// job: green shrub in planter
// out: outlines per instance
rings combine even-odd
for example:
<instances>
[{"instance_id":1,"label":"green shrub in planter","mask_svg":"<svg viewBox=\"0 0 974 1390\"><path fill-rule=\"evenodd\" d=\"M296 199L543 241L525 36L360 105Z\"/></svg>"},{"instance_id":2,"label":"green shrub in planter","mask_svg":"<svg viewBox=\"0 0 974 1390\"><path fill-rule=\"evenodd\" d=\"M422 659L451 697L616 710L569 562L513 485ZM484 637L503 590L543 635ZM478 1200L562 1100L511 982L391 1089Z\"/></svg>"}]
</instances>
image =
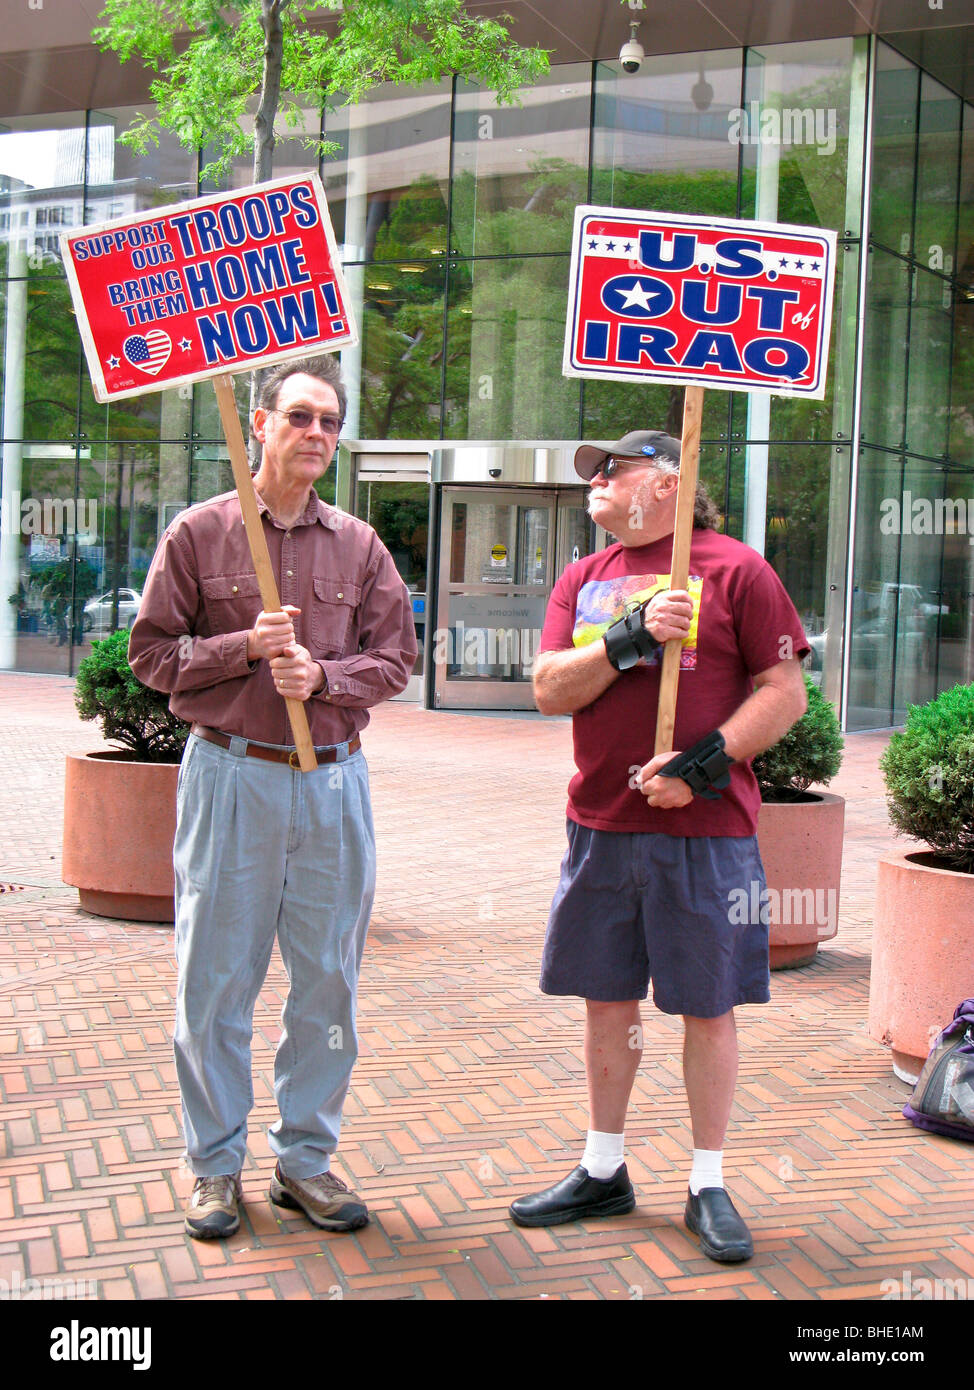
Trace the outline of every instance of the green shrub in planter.
<instances>
[{"instance_id":1,"label":"green shrub in planter","mask_svg":"<svg viewBox=\"0 0 974 1390\"><path fill-rule=\"evenodd\" d=\"M113 740L132 750L139 761L162 763L179 763L189 730L188 726L169 712L167 695L147 687L134 676L127 658L129 632L119 630L103 640L92 642L93 650L79 665L76 681L75 703L82 720L99 719L105 739Z\"/></svg>"},{"instance_id":2,"label":"green shrub in planter","mask_svg":"<svg viewBox=\"0 0 974 1390\"><path fill-rule=\"evenodd\" d=\"M840 768L843 744L839 722L832 704L824 698L816 685L805 675L808 704L807 710L778 743L753 759L752 768L757 779L762 802L784 802L810 799L805 794L811 784L827 784Z\"/></svg>"},{"instance_id":3,"label":"green shrub in planter","mask_svg":"<svg viewBox=\"0 0 974 1390\"><path fill-rule=\"evenodd\" d=\"M885 778L891 822L899 831L927 843L949 868L974 874L974 684L949 688L924 706L910 706L904 731L894 734L879 764Z\"/></svg>"}]
</instances>

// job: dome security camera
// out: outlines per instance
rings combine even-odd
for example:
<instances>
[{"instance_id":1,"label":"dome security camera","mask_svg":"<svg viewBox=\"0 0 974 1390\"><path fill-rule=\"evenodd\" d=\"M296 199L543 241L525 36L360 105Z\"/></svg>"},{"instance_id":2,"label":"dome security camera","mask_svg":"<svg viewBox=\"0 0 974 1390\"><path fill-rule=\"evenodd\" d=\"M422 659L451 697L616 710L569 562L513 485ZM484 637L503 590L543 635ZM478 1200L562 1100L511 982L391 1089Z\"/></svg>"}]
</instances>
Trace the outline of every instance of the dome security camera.
<instances>
[{"instance_id":1,"label":"dome security camera","mask_svg":"<svg viewBox=\"0 0 974 1390\"><path fill-rule=\"evenodd\" d=\"M622 68L627 74L635 74L639 69L645 56L643 47L636 38L636 32L639 26L638 21L632 23L630 27L631 31L629 40L624 43L620 51L619 57Z\"/></svg>"},{"instance_id":2,"label":"dome security camera","mask_svg":"<svg viewBox=\"0 0 974 1390\"><path fill-rule=\"evenodd\" d=\"M702 112L708 109L713 101L714 91L710 83L706 80L702 71L699 80L692 89L691 96L694 105L697 110Z\"/></svg>"}]
</instances>

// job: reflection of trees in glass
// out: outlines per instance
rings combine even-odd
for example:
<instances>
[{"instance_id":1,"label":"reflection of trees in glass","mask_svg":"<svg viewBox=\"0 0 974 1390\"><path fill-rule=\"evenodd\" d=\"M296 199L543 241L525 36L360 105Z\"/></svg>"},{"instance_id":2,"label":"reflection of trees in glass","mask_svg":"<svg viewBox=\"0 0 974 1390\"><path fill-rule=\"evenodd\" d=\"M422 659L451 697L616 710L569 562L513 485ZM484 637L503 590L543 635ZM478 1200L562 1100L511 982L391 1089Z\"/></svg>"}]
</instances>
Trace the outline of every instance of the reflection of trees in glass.
<instances>
[{"instance_id":1,"label":"reflection of trees in glass","mask_svg":"<svg viewBox=\"0 0 974 1390\"><path fill-rule=\"evenodd\" d=\"M362 434L369 438L421 438L439 435L443 366L443 296L445 259L431 259L445 251L445 208L438 182L432 177L422 177L400 196L375 237L375 260L364 269L362 404ZM454 362L461 347L458 343L453 350Z\"/></svg>"},{"instance_id":2,"label":"reflection of trees in glass","mask_svg":"<svg viewBox=\"0 0 974 1390\"><path fill-rule=\"evenodd\" d=\"M567 256L478 260L472 264L471 318L473 323L465 411L460 411L450 434L489 439L519 439L571 437L577 432L579 381L561 376L560 365L564 335L569 265Z\"/></svg>"},{"instance_id":3,"label":"reflection of trees in glass","mask_svg":"<svg viewBox=\"0 0 974 1390\"><path fill-rule=\"evenodd\" d=\"M78 365L80 346L65 279L33 264L27 270L26 342L24 365L24 437L39 439L64 438L74 433L76 428Z\"/></svg>"},{"instance_id":4,"label":"reflection of trees in glass","mask_svg":"<svg viewBox=\"0 0 974 1390\"><path fill-rule=\"evenodd\" d=\"M51 261L32 256L27 269L26 345L24 375L24 412L23 435L24 439L49 440L70 438L77 430L80 340L65 278ZM112 405L112 432L131 438L159 439L157 396L152 397L155 406L147 411L141 398ZM104 433L106 408L95 404L86 372L83 376L84 431ZM4 244L0 264L0 284L6 285L7 249ZM73 495L73 480L68 490L56 495Z\"/></svg>"},{"instance_id":5,"label":"reflection of trees in glass","mask_svg":"<svg viewBox=\"0 0 974 1390\"><path fill-rule=\"evenodd\" d=\"M442 276L437 267L438 287L416 283L417 277L402 285L400 302L378 303L370 298L365 300L362 332L365 351L361 381L362 431L364 438L424 438L440 434L440 403L442 380L443 331ZM384 273L389 281L402 283L406 278L399 270L386 268Z\"/></svg>"},{"instance_id":6,"label":"reflection of trees in glass","mask_svg":"<svg viewBox=\"0 0 974 1390\"><path fill-rule=\"evenodd\" d=\"M954 461L974 466L974 366L974 268L972 268L970 285L955 290L954 305L953 360L951 381L950 432L950 455Z\"/></svg>"},{"instance_id":7,"label":"reflection of trees in glass","mask_svg":"<svg viewBox=\"0 0 974 1390\"><path fill-rule=\"evenodd\" d=\"M429 490L427 483L415 483L375 484L368 519L389 551L405 583L414 589L424 589L426 584L428 544Z\"/></svg>"},{"instance_id":8,"label":"reflection of trees in glass","mask_svg":"<svg viewBox=\"0 0 974 1390\"><path fill-rule=\"evenodd\" d=\"M462 171L453 178L451 246L463 256L520 255L550 251L565 253L570 249L570 238L575 206L587 202L587 169L555 158L537 160L528 172L478 178L472 171Z\"/></svg>"},{"instance_id":9,"label":"reflection of trees in glass","mask_svg":"<svg viewBox=\"0 0 974 1390\"><path fill-rule=\"evenodd\" d=\"M823 609L823 573L829 514L829 453L821 447L772 446L769 451L768 472L768 520L765 548L765 556L778 572L800 612L822 613Z\"/></svg>"},{"instance_id":10,"label":"reflection of trees in glass","mask_svg":"<svg viewBox=\"0 0 974 1390\"><path fill-rule=\"evenodd\" d=\"M446 251L447 209L443 191L438 180L431 175L424 175L417 178L398 194L387 192L370 198L367 222L367 259L381 261L441 255Z\"/></svg>"},{"instance_id":11,"label":"reflection of trees in glass","mask_svg":"<svg viewBox=\"0 0 974 1390\"><path fill-rule=\"evenodd\" d=\"M93 568L82 558L73 563L67 558L38 573L36 580L41 592L44 617L49 620L57 634L58 646L66 644L69 636L68 616L71 611L71 639L75 644L83 641L82 624L85 601L94 595L97 585L97 577ZM74 601L72 610L72 569L74 573Z\"/></svg>"},{"instance_id":12,"label":"reflection of trees in glass","mask_svg":"<svg viewBox=\"0 0 974 1390\"><path fill-rule=\"evenodd\" d=\"M664 212L705 214L732 218L737 216L737 172L720 170L682 171L677 173L621 169L597 169L593 171L592 202L596 204Z\"/></svg>"},{"instance_id":13,"label":"reflection of trees in glass","mask_svg":"<svg viewBox=\"0 0 974 1390\"><path fill-rule=\"evenodd\" d=\"M901 232L910 240L915 173L915 147L919 70L909 65L883 45L879 45L873 109L874 120L870 234L883 244L898 251ZM894 67L886 66L892 60Z\"/></svg>"},{"instance_id":14,"label":"reflection of trees in glass","mask_svg":"<svg viewBox=\"0 0 974 1390\"><path fill-rule=\"evenodd\" d=\"M840 233L845 231L850 99L850 68L844 63L818 81L783 92L770 92L761 105L766 110L805 113L800 121L793 113L786 132L800 134L801 143L783 143L779 148L778 174L778 210L774 221L827 228ZM756 184L755 164L759 146L746 146L740 215L746 218L754 215ZM829 152L830 136L834 139L834 148ZM825 134L827 143L816 143Z\"/></svg>"}]
</instances>

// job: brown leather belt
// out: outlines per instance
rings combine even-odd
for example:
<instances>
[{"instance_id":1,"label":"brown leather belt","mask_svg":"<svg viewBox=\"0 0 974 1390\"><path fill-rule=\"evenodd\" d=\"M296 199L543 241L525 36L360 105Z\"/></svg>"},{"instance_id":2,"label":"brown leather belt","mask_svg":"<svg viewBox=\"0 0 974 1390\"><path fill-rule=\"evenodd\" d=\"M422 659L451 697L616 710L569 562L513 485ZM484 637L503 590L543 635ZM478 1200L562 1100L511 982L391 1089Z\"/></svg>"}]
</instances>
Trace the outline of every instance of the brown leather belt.
<instances>
[{"instance_id":1,"label":"brown leather belt","mask_svg":"<svg viewBox=\"0 0 974 1390\"><path fill-rule=\"evenodd\" d=\"M277 763L284 763L295 769L299 769L298 754L296 749L264 747L245 740L246 744L245 755ZM195 722L190 731L201 739L214 744L227 750L231 749L231 737ZM318 766L338 761L339 749L346 745L314 750ZM361 737L357 734L347 743L348 757L361 747Z\"/></svg>"}]
</instances>

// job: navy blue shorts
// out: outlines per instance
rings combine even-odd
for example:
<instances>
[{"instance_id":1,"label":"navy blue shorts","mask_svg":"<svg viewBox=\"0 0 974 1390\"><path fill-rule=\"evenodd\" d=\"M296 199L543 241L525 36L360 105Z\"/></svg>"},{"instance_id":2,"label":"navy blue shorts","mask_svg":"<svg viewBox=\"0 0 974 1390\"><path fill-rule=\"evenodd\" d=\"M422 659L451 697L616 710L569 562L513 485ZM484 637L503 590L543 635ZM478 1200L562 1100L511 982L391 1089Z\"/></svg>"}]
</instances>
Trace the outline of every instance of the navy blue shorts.
<instances>
[{"instance_id":1,"label":"navy blue shorts","mask_svg":"<svg viewBox=\"0 0 974 1390\"><path fill-rule=\"evenodd\" d=\"M599 831L568 821L568 845L550 914L542 959L541 991L554 995L576 995L596 1001L626 1001L645 998L652 980L654 1003L662 1012L708 1018L721 1016L739 1004L770 1001L768 925L761 921L765 878L755 837L673 837L661 834Z\"/></svg>"}]
</instances>

